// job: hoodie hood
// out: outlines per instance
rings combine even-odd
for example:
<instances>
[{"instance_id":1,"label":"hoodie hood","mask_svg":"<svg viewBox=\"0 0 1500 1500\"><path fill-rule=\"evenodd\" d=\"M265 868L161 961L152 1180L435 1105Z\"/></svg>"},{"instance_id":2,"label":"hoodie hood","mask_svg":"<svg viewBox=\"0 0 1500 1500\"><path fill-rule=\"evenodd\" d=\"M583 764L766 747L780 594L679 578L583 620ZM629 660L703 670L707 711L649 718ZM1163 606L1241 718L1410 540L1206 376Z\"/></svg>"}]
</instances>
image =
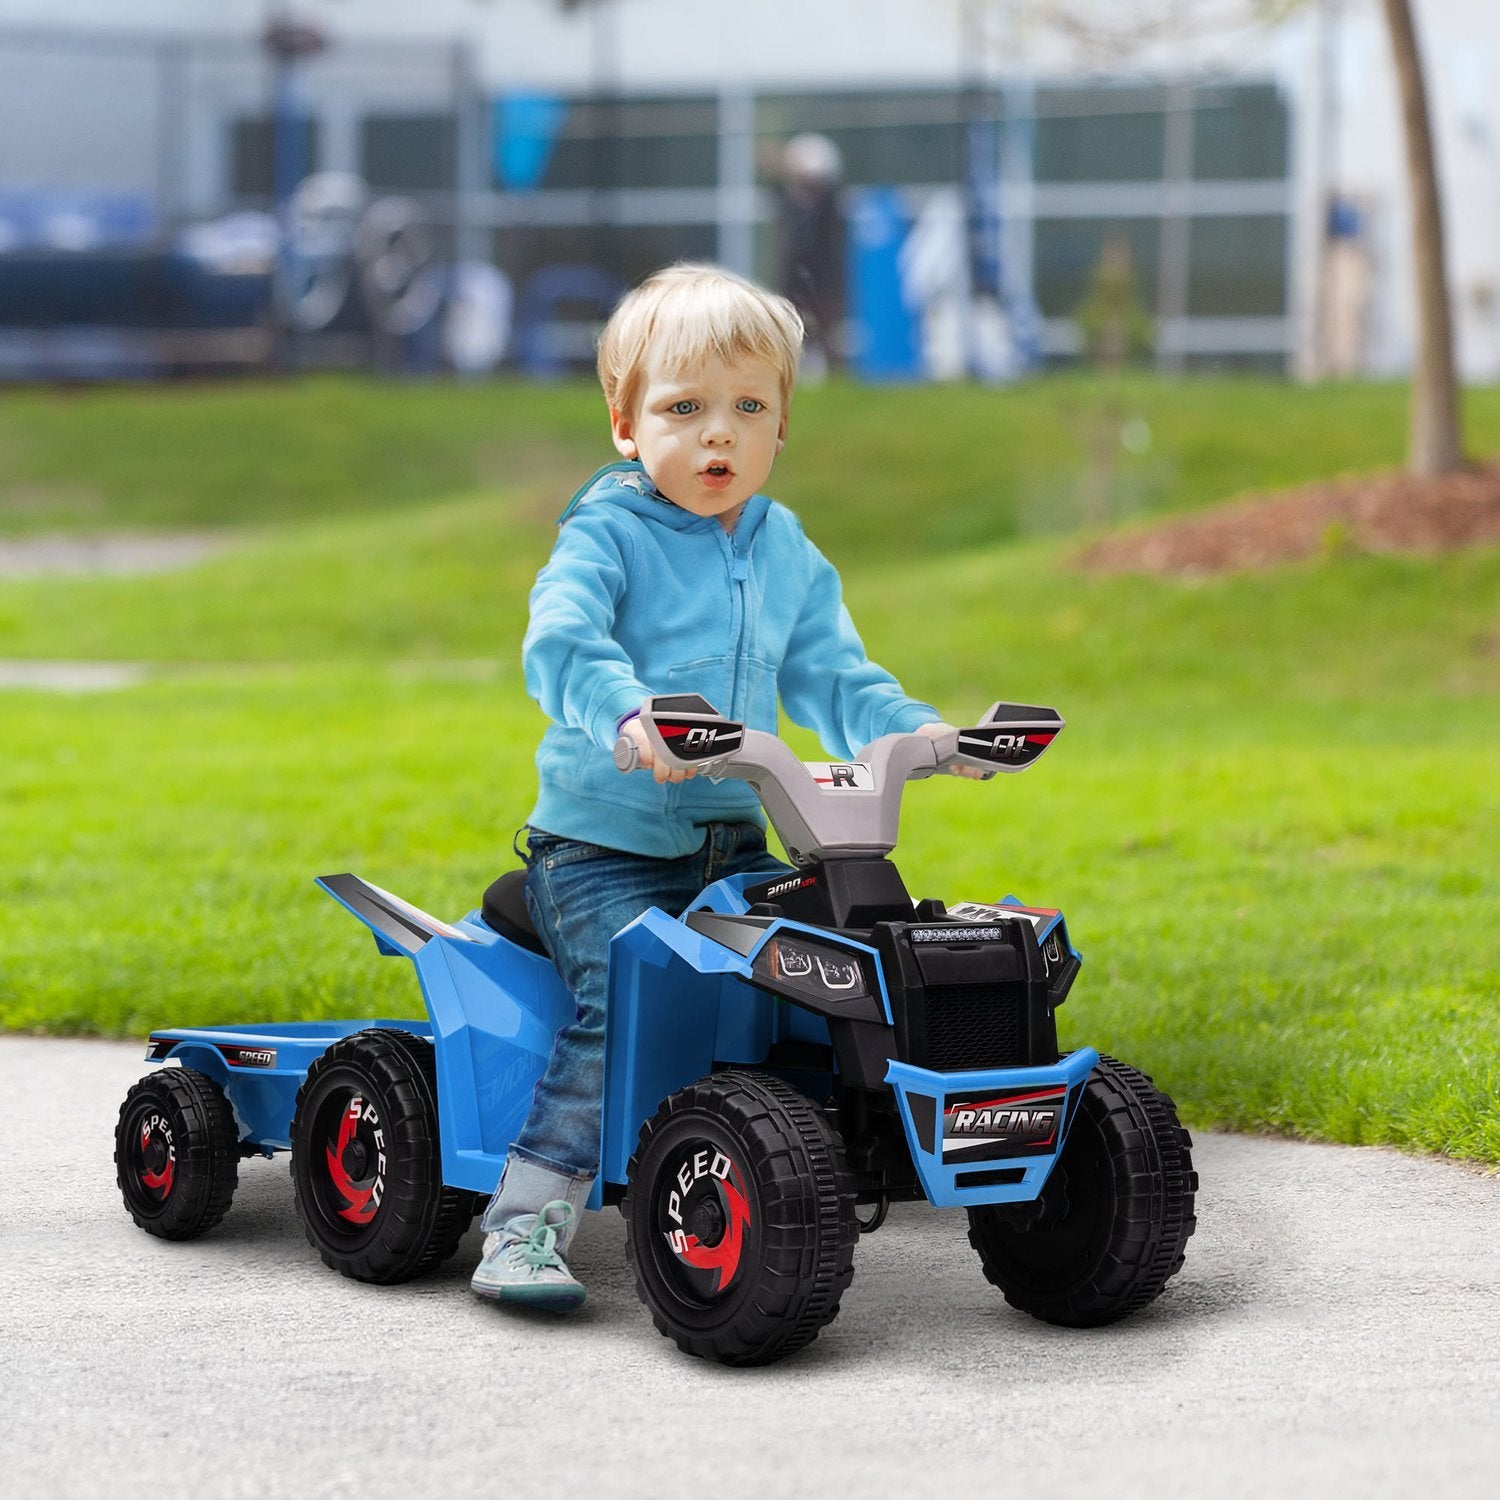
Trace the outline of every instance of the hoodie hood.
<instances>
[{"instance_id":1,"label":"hoodie hood","mask_svg":"<svg viewBox=\"0 0 1500 1500\"><path fill-rule=\"evenodd\" d=\"M603 467L588 479L574 495L558 518L557 525L561 528L581 507L599 503L617 505L647 520L681 531L722 528L718 518L698 516L680 507L659 492L639 460L622 460ZM760 525L770 505L768 498L758 493L745 502L733 533L742 546Z\"/></svg>"}]
</instances>

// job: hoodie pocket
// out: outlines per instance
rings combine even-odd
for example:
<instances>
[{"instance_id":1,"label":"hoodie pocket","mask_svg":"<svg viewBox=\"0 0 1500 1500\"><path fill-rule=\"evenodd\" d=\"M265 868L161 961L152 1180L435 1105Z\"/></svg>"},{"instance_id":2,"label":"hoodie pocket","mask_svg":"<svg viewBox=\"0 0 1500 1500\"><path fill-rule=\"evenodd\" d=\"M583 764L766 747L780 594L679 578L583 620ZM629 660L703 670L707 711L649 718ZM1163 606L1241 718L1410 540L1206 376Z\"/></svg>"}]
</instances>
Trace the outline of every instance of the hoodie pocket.
<instances>
[{"instance_id":1,"label":"hoodie pocket","mask_svg":"<svg viewBox=\"0 0 1500 1500\"><path fill-rule=\"evenodd\" d=\"M727 714L732 711L734 672L734 660L732 656L719 655L704 657L674 665L667 671L666 678L672 693L679 694L694 693L704 698L720 713Z\"/></svg>"},{"instance_id":2,"label":"hoodie pocket","mask_svg":"<svg viewBox=\"0 0 1500 1500\"><path fill-rule=\"evenodd\" d=\"M694 693L704 698L720 713L737 718L755 727L774 730L777 720L777 673L774 665L755 657L746 657L737 664L733 655L701 658L674 666L665 675L673 693Z\"/></svg>"}]
</instances>

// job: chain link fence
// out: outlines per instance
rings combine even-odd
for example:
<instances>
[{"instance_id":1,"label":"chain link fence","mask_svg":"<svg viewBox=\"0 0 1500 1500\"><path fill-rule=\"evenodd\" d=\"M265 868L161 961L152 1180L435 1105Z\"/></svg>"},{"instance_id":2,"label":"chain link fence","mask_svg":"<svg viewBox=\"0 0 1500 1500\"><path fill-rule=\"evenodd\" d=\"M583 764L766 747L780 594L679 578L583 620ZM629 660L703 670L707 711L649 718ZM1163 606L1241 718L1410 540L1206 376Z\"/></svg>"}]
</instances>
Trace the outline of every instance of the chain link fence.
<instances>
[{"instance_id":1,"label":"chain link fence","mask_svg":"<svg viewBox=\"0 0 1500 1500\"><path fill-rule=\"evenodd\" d=\"M1286 369L1293 345L1291 105L1272 82L1209 79L790 90L547 95L490 89L462 45L348 41L280 63L256 40L0 30L0 374L158 374L223 364L487 370L505 358L544 375L588 360L592 328L624 286L665 261L709 258L784 287L820 259L827 352L872 375L1003 374L1086 355L1087 307L1102 274L1124 275L1149 328L1149 357L1168 370L1207 364ZM787 145L823 141L825 217L798 228L812 200Z\"/></svg>"}]
</instances>

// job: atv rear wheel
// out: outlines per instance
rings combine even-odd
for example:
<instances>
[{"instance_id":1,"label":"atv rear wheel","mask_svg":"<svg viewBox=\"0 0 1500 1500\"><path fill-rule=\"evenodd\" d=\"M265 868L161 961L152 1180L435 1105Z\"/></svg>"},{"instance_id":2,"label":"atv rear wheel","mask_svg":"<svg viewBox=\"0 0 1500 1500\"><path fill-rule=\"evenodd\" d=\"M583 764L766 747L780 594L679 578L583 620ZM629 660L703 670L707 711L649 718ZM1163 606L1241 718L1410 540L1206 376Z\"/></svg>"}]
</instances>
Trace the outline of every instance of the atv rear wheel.
<instances>
[{"instance_id":1,"label":"atv rear wheel","mask_svg":"<svg viewBox=\"0 0 1500 1500\"><path fill-rule=\"evenodd\" d=\"M669 1097L642 1129L622 1207L637 1290L657 1328L687 1353L733 1365L767 1364L806 1346L834 1317L853 1274L852 1251L858 1235L853 1192L841 1142L823 1111L790 1085L763 1073L735 1070L712 1075Z\"/></svg>"},{"instance_id":2,"label":"atv rear wheel","mask_svg":"<svg viewBox=\"0 0 1500 1500\"><path fill-rule=\"evenodd\" d=\"M1192 1166L1189 1134L1179 1123L1172 1100L1155 1088L1147 1074L1105 1056L1091 1074L1058 1162L1037 1202L969 1209L970 1241L979 1254L986 1276L1014 1307L1048 1322L1077 1328L1114 1322L1154 1300L1183 1263L1185 1243L1195 1229L1194 1198L1198 1182Z\"/></svg>"},{"instance_id":3,"label":"atv rear wheel","mask_svg":"<svg viewBox=\"0 0 1500 1500\"><path fill-rule=\"evenodd\" d=\"M297 1096L291 1132L291 1167L297 1210L306 1236L326 1264L353 1279L384 1284L406 1281L429 1271L455 1252L472 1216L473 1195L443 1187L438 1127L435 1057L429 1041L401 1031L375 1028L342 1038L312 1063Z\"/></svg>"},{"instance_id":4,"label":"atv rear wheel","mask_svg":"<svg viewBox=\"0 0 1500 1500\"><path fill-rule=\"evenodd\" d=\"M193 1069L172 1067L149 1074L130 1089L120 1109L115 1138L116 1177L127 1209L136 1224L150 1234L169 1240L187 1240L216 1227L227 1211L237 1184L238 1132L229 1103L213 1079Z\"/></svg>"}]
</instances>

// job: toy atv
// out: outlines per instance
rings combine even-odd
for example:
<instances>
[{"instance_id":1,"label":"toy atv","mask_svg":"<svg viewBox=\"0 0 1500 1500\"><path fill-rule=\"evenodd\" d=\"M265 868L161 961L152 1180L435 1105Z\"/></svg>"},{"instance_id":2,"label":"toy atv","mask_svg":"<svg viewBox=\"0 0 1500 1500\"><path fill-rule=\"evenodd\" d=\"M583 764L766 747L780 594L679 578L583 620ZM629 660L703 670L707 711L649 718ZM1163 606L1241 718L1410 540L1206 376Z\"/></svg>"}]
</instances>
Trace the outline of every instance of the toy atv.
<instances>
[{"instance_id":1,"label":"toy atv","mask_svg":"<svg viewBox=\"0 0 1500 1500\"><path fill-rule=\"evenodd\" d=\"M721 718L701 697L654 697L641 716L648 740L664 763L749 781L797 867L784 877L738 876L714 883L680 916L651 908L612 939L600 1166L589 1207L620 1203L638 1292L660 1330L687 1352L732 1364L768 1363L807 1345L833 1318L853 1274L853 1245L901 1198L964 1208L983 1271L1014 1307L1070 1327L1108 1324L1153 1300L1180 1266L1195 1223L1190 1137L1149 1077L1086 1046L1060 1055L1054 1018L1081 966L1060 913L1018 902L912 902L892 861L903 785L960 763L990 772L1032 765L1064 725L1052 709L996 703L980 724L936 740L909 733L878 738L849 763L802 763L781 740ZM328 1265L355 1279L388 1284L423 1274L450 1255L494 1187L571 1002L529 921L517 869L492 884L481 907L451 925L348 873L317 882L373 931L379 951L413 960L430 1019L266 1024L153 1032L147 1059L176 1062L133 1086L120 1111L115 1158L127 1210L145 1231L184 1240L212 1228L229 1208L240 1156L287 1150L304 1233ZM616 763L630 770L635 751L622 739Z\"/></svg>"}]
</instances>

